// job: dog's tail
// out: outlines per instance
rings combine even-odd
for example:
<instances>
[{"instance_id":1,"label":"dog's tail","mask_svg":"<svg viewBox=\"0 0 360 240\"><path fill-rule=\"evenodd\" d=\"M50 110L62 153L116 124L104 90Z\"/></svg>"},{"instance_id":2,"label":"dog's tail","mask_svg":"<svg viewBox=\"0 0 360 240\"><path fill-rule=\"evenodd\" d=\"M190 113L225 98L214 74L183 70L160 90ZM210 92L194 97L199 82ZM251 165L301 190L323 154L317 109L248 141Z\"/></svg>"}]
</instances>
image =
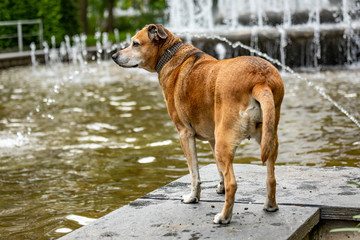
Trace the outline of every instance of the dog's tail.
<instances>
[{"instance_id":1,"label":"dog's tail","mask_svg":"<svg viewBox=\"0 0 360 240\"><path fill-rule=\"evenodd\" d=\"M276 126L275 119L275 107L273 94L271 90L268 86L264 84L265 85L257 85L253 88L252 93L254 97L260 104L262 112L262 125L261 148L261 159L264 165L274 148L274 135L276 130L275 127Z\"/></svg>"}]
</instances>

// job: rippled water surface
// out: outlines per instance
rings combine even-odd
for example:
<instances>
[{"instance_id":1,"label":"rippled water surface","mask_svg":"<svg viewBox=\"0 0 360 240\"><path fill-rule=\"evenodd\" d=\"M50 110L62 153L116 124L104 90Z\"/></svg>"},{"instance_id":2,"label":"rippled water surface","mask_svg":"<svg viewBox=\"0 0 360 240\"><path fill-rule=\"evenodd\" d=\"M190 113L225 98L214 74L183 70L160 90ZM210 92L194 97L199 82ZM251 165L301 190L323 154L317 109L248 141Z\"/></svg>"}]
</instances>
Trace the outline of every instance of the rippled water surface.
<instances>
[{"instance_id":1,"label":"rippled water surface","mask_svg":"<svg viewBox=\"0 0 360 240\"><path fill-rule=\"evenodd\" d=\"M108 61L101 65L91 64L81 67L59 65L52 67L44 66L15 68L0 71L0 239L49 239L59 237L187 173L186 161L181 149L174 126L167 114L166 107L156 75L137 70L125 70ZM287 165L328 166L343 166L360 167L360 136L358 127L304 82L284 73L286 91L279 130L280 148L278 164ZM301 74L318 86L322 86L329 95L351 113L355 118L360 119L359 97L360 93L360 74L358 70ZM252 141L244 141L238 149L235 163L261 164L258 145ZM207 142L197 141L200 164L205 165L214 162Z\"/></svg>"}]
</instances>

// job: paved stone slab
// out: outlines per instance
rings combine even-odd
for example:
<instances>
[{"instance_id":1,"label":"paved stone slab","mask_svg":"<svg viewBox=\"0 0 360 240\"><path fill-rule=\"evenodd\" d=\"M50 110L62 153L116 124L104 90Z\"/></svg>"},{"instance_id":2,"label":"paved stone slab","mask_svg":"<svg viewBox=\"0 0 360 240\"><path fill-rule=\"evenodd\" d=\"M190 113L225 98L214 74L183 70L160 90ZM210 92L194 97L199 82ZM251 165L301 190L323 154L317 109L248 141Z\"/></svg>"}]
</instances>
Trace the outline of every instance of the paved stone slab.
<instances>
[{"instance_id":1,"label":"paved stone slab","mask_svg":"<svg viewBox=\"0 0 360 240\"><path fill-rule=\"evenodd\" d=\"M202 181L202 196L199 204L184 204L180 202L181 196L189 191L190 184L188 175L152 192L137 200L61 238L64 240L83 239L205 239L302 239L322 219L328 219L351 220L354 215L360 214L360 188L350 182L360 182L360 168L330 168L308 167L276 166L277 186L277 195L280 211L273 213L267 213L262 210L262 206L265 196L266 167L262 166L236 164L234 168L238 184L233 220L230 225L220 226L212 223L214 215L221 211L225 195L219 195L215 192L218 181L218 175L215 163L200 169Z\"/></svg>"},{"instance_id":2,"label":"paved stone slab","mask_svg":"<svg viewBox=\"0 0 360 240\"><path fill-rule=\"evenodd\" d=\"M338 167L330 168L310 167L276 166L275 174L277 181L277 200L280 205L320 206L322 210L322 219L352 220L352 216L360 213L360 188L348 182L360 182L360 168L346 168ZM235 164L234 170L238 185L238 188L235 199L237 203L244 203L263 204L265 199L266 191L266 166L251 165L243 164ZM212 164L201 168L200 172L202 185L201 200L206 201L224 201L224 195L220 195L216 193L216 189L219 179L215 164ZM146 198L173 199L181 199L181 196L189 192L190 186L189 174L171 183L144 196Z\"/></svg>"},{"instance_id":3,"label":"paved stone slab","mask_svg":"<svg viewBox=\"0 0 360 240\"><path fill-rule=\"evenodd\" d=\"M287 206L282 207L278 212L270 213L263 211L261 205L235 204L233 219L230 225L223 226L217 225L212 223L213 217L222 209L222 203L201 202L198 204L183 204L179 201L175 200L139 199L119 209L90 224L75 231L61 238L63 240L88 239L86 240L97 239L266 239L270 240L293 239L301 239L319 222L319 209L315 208Z\"/></svg>"}]
</instances>

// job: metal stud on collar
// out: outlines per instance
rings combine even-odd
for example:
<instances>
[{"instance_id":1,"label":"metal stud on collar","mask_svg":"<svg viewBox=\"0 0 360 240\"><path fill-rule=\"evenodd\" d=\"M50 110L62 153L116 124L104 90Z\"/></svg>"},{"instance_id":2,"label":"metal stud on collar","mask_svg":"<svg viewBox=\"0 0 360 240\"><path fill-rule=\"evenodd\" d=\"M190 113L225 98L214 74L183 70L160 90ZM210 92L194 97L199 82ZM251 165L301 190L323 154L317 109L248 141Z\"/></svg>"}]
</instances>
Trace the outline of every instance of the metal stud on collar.
<instances>
[{"instance_id":1,"label":"metal stud on collar","mask_svg":"<svg viewBox=\"0 0 360 240\"><path fill-rule=\"evenodd\" d=\"M156 66L156 71L159 73L163 66L174 56L177 51L183 44L184 43L176 43L171 47L165 51L165 52L160 59Z\"/></svg>"}]
</instances>

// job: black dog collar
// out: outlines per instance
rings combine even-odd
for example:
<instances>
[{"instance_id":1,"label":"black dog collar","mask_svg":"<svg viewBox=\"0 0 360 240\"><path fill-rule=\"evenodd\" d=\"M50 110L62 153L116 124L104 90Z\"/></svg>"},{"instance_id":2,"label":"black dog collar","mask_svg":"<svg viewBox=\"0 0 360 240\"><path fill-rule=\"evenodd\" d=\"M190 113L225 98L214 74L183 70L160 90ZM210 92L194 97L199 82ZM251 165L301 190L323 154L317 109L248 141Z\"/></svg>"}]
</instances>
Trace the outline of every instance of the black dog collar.
<instances>
[{"instance_id":1,"label":"black dog collar","mask_svg":"<svg viewBox=\"0 0 360 240\"><path fill-rule=\"evenodd\" d=\"M163 66L174 56L177 51L183 44L184 43L176 43L171 47L165 51L165 52L160 59L156 66L156 71L159 73Z\"/></svg>"}]
</instances>

